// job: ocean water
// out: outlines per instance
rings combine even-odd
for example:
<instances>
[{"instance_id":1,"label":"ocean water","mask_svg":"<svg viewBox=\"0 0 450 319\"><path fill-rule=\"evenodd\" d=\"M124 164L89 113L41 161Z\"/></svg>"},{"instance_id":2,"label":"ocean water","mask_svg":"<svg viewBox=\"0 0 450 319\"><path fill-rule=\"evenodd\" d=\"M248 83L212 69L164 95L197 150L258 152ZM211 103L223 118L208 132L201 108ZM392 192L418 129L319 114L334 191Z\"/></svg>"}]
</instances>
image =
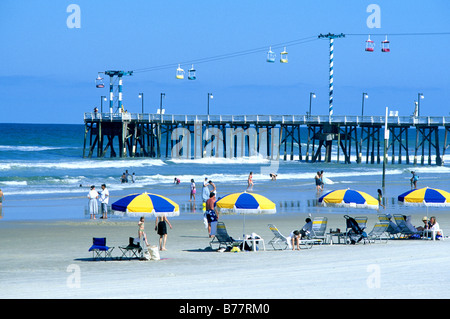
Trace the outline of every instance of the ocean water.
<instances>
[{"instance_id":1,"label":"ocean water","mask_svg":"<svg viewBox=\"0 0 450 319\"><path fill-rule=\"evenodd\" d=\"M229 193L246 191L249 171L253 172L254 192L266 196L276 203L279 214L307 214L330 209L316 206L318 197L324 193L317 194L314 182L315 173L319 170L324 170L324 175L333 182L326 185L324 192L335 189L350 188L360 190L376 196L376 190L382 186L382 164L364 164L356 164L353 157L352 164L337 163L335 154L331 163L306 163L302 161L272 161L258 156L228 159L218 158L205 158L196 160L137 158L82 158L83 151L84 125L4 124L0 124L0 188L4 192L5 200L0 208L1 220L46 219L79 219L90 218L86 213L88 186L106 184L111 194L110 204L121 197L132 193L149 192L164 195L180 204L181 210L180 218L197 218L202 215L201 204L201 187L205 176L216 184L219 197ZM393 164L389 161L386 167L386 187L383 192L389 210L404 209L397 201L397 196L410 188L411 169L419 174L418 187L426 186L450 190L450 159L446 157L444 166ZM194 205L189 202L190 179L196 180L197 198ZM136 183L121 183L120 176L127 170L136 175ZM271 181L269 175L272 171L278 174L277 181ZM178 186L173 183L175 176L182 181ZM126 218L119 215L111 218ZM414 151L410 150L411 161ZM344 212L337 209L338 214Z\"/></svg>"}]
</instances>

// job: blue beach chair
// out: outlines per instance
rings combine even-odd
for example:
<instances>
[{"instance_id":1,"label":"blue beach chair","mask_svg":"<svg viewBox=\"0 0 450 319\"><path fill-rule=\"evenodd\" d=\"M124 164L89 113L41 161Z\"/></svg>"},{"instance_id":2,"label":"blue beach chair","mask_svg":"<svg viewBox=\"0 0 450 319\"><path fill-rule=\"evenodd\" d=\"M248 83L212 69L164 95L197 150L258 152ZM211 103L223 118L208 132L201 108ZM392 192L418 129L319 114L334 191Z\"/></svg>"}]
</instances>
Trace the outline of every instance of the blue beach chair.
<instances>
[{"instance_id":1,"label":"blue beach chair","mask_svg":"<svg viewBox=\"0 0 450 319\"><path fill-rule=\"evenodd\" d=\"M92 251L94 260L98 258L98 259L102 259L106 261L106 257L112 258L111 253L113 251L114 247L110 247L106 246L106 238L93 238L93 244L89 249L89 251Z\"/></svg>"}]
</instances>

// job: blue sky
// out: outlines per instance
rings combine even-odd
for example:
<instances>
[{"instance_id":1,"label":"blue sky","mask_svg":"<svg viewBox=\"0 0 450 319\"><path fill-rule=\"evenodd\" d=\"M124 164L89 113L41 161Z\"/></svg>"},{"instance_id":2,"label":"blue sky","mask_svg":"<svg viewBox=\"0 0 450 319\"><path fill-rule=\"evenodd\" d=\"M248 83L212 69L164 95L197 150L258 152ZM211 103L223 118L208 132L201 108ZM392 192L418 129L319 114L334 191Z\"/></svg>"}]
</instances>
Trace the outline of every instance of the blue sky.
<instances>
[{"instance_id":1,"label":"blue sky","mask_svg":"<svg viewBox=\"0 0 450 319\"><path fill-rule=\"evenodd\" d=\"M174 64L169 69L137 73L124 79L124 108L133 113L141 112L140 92L144 92L145 112L155 112L159 105L160 93L165 92L166 114L206 114L207 92L213 93L214 98L210 103L210 114L305 114L309 107L309 92L317 93L312 105L312 115L328 115L328 40L318 40L286 47L290 61L286 64L265 62L266 51L195 65L198 79L193 81L175 79L175 71L178 63L264 47L327 33L359 34L335 40L334 63L334 115L360 115L362 91L370 94L365 104L364 115L384 115L385 107L407 116L412 114L417 93L422 92L425 97L421 102L421 115L436 116L449 116L450 109L449 70L448 58L450 35L393 35L401 33L419 33L450 32L450 1L355 1L302 1L296 0L275 1L257 0L223 1L205 0L179 1L53 0L2 0L0 4L1 60L0 89L2 114L0 123L83 123L83 113L100 106L100 96L108 94L108 87L97 89L94 82L98 72L111 69L132 70ZM380 6L381 28L368 28L366 21L370 14L365 10L370 3ZM66 10L71 3L80 6L81 28L68 28L66 21L70 14ZM371 37L376 43L375 53L364 52L364 44L368 34L378 34ZM383 34L390 34L391 53L380 53L380 42L385 39Z\"/></svg>"}]
</instances>

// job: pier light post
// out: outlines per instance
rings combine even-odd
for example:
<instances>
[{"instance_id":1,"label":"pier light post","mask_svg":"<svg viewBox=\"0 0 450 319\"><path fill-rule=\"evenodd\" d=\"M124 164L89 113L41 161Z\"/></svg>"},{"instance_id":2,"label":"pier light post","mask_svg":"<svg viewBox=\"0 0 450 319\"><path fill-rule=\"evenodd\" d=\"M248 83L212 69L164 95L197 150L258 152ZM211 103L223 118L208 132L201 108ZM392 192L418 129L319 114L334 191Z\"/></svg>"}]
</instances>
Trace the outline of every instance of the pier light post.
<instances>
[{"instance_id":1,"label":"pier light post","mask_svg":"<svg viewBox=\"0 0 450 319\"><path fill-rule=\"evenodd\" d=\"M357 162L360 163L362 162L362 141L363 127L361 127L361 131L359 145L359 150ZM361 121L363 121L364 111L364 107L365 99L369 98L368 97L368 94L364 92L362 94L362 106Z\"/></svg>"},{"instance_id":2,"label":"pier light post","mask_svg":"<svg viewBox=\"0 0 450 319\"><path fill-rule=\"evenodd\" d=\"M423 99L424 99L424 97L423 93L418 93L418 116L420 116L420 100Z\"/></svg>"},{"instance_id":3,"label":"pier light post","mask_svg":"<svg viewBox=\"0 0 450 319\"><path fill-rule=\"evenodd\" d=\"M213 95L212 93L208 93L207 96L207 113L208 117L210 113L209 102L210 104L210 99L213 99Z\"/></svg>"},{"instance_id":4,"label":"pier light post","mask_svg":"<svg viewBox=\"0 0 450 319\"><path fill-rule=\"evenodd\" d=\"M160 96L160 116L162 120L162 108L163 110L162 105L163 96L165 99L165 93L161 93Z\"/></svg>"},{"instance_id":5,"label":"pier light post","mask_svg":"<svg viewBox=\"0 0 450 319\"><path fill-rule=\"evenodd\" d=\"M309 112L308 116L310 119L311 115L311 110L312 98L316 98L316 97L315 93L311 92L310 92L309 107Z\"/></svg>"},{"instance_id":6,"label":"pier light post","mask_svg":"<svg viewBox=\"0 0 450 319\"><path fill-rule=\"evenodd\" d=\"M101 96L101 113L103 113L103 101L107 101L107 100L106 96Z\"/></svg>"},{"instance_id":7,"label":"pier light post","mask_svg":"<svg viewBox=\"0 0 450 319\"><path fill-rule=\"evenodd\" d=\"M365 116L364 115L364 107L365 99L367 99L369 97L367 93L362 93L362 110L361 117Z\"/></svg>"},{"instance_id":8,"label":"pier light post","mask_svg":"<svg viewBox=\"0 0 450 319\"><path fill-rule=\"evenodd\" d=\"M143 93L139 93L139 98L141 99L142 105L141 103L142 109L142 115L144 112L144 95Z\"/></svg>"}]
</instances>

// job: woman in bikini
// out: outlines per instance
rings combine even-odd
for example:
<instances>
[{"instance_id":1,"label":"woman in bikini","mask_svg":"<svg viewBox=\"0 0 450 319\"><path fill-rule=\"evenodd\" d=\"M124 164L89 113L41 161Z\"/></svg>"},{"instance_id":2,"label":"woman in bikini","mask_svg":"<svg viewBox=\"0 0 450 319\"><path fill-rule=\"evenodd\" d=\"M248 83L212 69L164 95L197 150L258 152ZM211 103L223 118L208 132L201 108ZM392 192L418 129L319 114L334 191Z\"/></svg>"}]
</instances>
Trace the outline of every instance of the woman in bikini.
<instances>
[{"instance_id":1,"label":"woman in bikini","mask_svg":"<svg viewBox=\"0 0 450 319\"><path fill-rule=\"evenodd\" d=\"M144 231L144 224L145 220L144 217L141 217L139 222L138 223L138 237L141 241L141 238L144 239L145 242L148 247L149 245L146 235Z\"/></svg>"}]
</instances>

